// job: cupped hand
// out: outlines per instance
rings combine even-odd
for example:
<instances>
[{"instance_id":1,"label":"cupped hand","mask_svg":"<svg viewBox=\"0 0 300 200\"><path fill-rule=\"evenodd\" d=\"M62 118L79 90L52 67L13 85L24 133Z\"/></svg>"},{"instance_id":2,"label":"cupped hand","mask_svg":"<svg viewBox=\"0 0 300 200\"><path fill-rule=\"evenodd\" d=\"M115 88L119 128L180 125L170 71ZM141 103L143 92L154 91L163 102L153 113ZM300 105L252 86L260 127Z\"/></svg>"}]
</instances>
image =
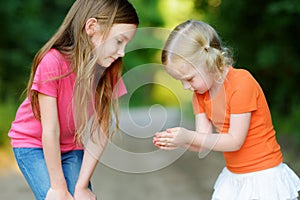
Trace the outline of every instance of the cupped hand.
<instances>
[{"instance_id":1,"label":"cupped hand","mask_svg":"<svg viewBox=\"0 0 300 200\"><path fill-rule=\"evenodd\" d=\"M186 128L178 127L174 127L176 128L170 128L165 131L156 133L153 139L153 141L154 145L161 149L168 150L172 150L176 149L180 147L184 147L189 141L190 140L189 137L188 130L184 129Z\"/></svg>"}]
</instances>

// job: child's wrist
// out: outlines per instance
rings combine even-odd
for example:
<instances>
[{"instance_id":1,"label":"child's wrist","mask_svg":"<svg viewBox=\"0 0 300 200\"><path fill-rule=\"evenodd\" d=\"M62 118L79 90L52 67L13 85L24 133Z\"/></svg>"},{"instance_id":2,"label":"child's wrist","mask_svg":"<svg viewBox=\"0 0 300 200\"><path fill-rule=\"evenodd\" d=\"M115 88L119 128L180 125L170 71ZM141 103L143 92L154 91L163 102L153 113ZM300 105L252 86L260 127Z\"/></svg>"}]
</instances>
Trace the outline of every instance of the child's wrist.
<instances>
[{"instance_id":1,"label":"child's wrist","mask_svg":"<svg viewBox=\"0 0 300 200\"><path fill-rule=\"evenodd\" d=\"M55 183L51 184L50 188L56 191L64 191L64 190L68 191L68 188L66 182L61 182L63 183Z\"/></svg>"},{"instance_id":2,"label":"child's wrist","mask_svg":"<svg viewBox=\"0 0 300 200\"><path fill-rule=\"evenodd\" d=\"M186 139L184 144L188 146L192 145L194 140L195 140L196 134L195 135L194 131L186 130L185 128L185 132L186 138L185 136Z\"/></svg>"},{"instance_id":3,"label":"child's wrist","mask_svg":"<svg viewBox=\"0 0 300 200\"><path fill-rule=\"evenodd\" d=\"M75 188L78 189L87 189L89 185L89 182L85 183L86 182L77 182Z\"/></svg>"}]
</instances>

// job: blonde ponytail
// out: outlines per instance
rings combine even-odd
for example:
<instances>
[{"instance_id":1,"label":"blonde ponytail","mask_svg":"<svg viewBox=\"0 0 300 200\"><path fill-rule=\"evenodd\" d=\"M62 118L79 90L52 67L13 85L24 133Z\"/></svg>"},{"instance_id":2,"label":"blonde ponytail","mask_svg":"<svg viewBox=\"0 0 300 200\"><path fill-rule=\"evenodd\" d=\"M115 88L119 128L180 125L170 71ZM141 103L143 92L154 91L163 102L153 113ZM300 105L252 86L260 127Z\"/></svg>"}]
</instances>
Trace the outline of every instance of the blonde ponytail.
<instances>
[{"instance_id":1,"label":"blonde ponytail","mask_svg":"<svg viewBox=\"0 0 300 200\"><path fill-rule=\"evenodd\" d=\"M214 73L218 81L224 77L225 71L226 66L233 65L233 60L232 55L228 48L222 46L221 40L216 31L209 25L201 21L189 20L177 26L171 33L165 44L162 54L162 63L166 66L169 61L180 58L196 66L200 59L205 59L207 66L209 72Z\"/></svg>"}]
</instances>

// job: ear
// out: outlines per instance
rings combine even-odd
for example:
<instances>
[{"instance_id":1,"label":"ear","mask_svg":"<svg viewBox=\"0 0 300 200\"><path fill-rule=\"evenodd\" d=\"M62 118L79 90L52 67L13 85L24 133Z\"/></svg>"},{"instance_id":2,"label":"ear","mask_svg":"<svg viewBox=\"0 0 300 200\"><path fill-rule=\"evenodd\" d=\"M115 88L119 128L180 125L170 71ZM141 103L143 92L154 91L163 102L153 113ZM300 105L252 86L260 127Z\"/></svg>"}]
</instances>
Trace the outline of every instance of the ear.
<instances>
[{"instance_id":1,"label":"ear","mask_svg":"<svg viewBox=\"0 0 300 200\"><path fill-rule=\"evenodd\" d=\"M88 36L93 36L97 29L97 27L98 23L96 18L89 18L86 22L85 26L85 30Z\"/></svg>"}]
</instances>

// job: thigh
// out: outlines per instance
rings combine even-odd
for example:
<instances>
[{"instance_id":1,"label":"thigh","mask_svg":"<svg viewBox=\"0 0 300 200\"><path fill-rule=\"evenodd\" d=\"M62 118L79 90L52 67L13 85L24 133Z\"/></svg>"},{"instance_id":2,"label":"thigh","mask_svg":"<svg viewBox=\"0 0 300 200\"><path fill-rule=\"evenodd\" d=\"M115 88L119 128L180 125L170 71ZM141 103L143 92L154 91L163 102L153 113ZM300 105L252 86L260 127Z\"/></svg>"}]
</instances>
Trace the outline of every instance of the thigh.
<instances>
[{"instance_id":1,"label":"thigh","mask_svg":"<svg viewBox=\"0 0 300 200\"><path fill-rule=\"evenodd\" d=\"M75 186L77 182L81 167L83 158L83 150L75 150L73 151L72 151L65 153L62 154L62 166L64 174L68 187L69 192L73 195L75 190ZM91 185L90 188L91 190Z\"/></svg>"},{"instance_id":2,"label":"thigh","mask_svg":"<svg viewBox=\"0 0 300 200\"><path fill-rule=\"evenodd\" d=\"M19 167L26 180L34 194L37 200L41 199L45 199L47 193L50 187L50 181L48 172L44 157L43 150L40 148L13 148L14 154Z\"/></svg>"}]
</instances>

